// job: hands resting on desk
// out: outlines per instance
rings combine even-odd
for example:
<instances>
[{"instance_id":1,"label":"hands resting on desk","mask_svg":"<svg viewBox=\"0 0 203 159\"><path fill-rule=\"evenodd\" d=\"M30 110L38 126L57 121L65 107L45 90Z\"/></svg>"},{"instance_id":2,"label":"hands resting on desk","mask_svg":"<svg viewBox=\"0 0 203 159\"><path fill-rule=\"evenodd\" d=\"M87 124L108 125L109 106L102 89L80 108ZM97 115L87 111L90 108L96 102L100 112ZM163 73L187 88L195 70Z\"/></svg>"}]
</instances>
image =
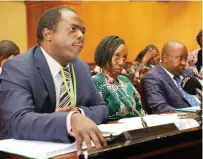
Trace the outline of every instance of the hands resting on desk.
<instances>
[{"instance_id":1,"label":"hands resting on desk","mask_svg":"<svg viewBox=\"0 0 203 159\"><path fill-rule=\"evenodd\" d=\"M84 140L87 146L87 150L90 150L92 147L91 141L94 143L96 148L99 148L106 145L106 142L101 132L98 128L96 124L91 120L85 116L78 113L76 113L72 115L71 119L72 131L75 138L77 142L77 152L79 153L81 152L82 144L82 143Z\"/></svg>"},{"instance_id":2,"label":"hands resting on desk","mask_svg":"<svg viewBox=\"0 0 203 159\"><path fill-rule=\"evenodd\" d=\"M84 115L83 115L79 113L73 113L71 117L71 125L74 138L75 137L77 144L77 151L79 155L82 149L82 145L83 141L85 142L87 146L87 150L90 150L92 147L91 141L93 142L96 148L101 148L101 147L106 145L106 141L103 136L101 132L98 128L96 124L90 119ZM76 111L80 112L80 111L77 107L73 106L68 106L70 107L58 108L57 107L56 112L67 112Z\"/></svg>"}]
</instances>

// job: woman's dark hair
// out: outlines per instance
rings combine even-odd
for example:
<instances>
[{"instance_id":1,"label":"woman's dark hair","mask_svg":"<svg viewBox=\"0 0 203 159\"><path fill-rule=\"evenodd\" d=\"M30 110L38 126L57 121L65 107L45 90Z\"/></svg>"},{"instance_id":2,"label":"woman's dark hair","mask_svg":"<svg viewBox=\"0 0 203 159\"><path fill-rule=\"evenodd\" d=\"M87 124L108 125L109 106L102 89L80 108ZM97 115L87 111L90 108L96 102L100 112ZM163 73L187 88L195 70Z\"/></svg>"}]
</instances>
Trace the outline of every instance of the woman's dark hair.
<instances>
[{"instance_id":1,"label":"woman's dark hair","mask_svg":"<svg viewBox=\"0 0 203 159\"><path fill-rule=\"evenodd\" d=\"M134 61L136 61L141 62L143 57L144 57L145 53L143 50L142 51L141 50L137 56Z\"/></svg>"},{"instance_id":2,"label":"woman's dark hair","mask_svg":"<svg viewBox=\"0 0 203 159\"><path fill-rule=\"evenodd\" d=\"M200 47L202 47L201 39L202 37L202 31L201 29L196 37L196 40Z\"/></svg>"},{"instance_id":3,"label":"woman's dark hair","mask_svg":"<svg viewBox=\"0 0 203 159\"><path fill-rule=\"evenodd\" d=\"M201 71L202 63L202 50L201 48L198 52L198 55L196 64L195 64L198 71L199 73Z\"/></svg>"},{"instance_id":4,"label":"woman's dark hair","mask_svg":"<svg viewBox=\"0 0 203 159\"><path fill-rule=\"evenodd\" d=\"M116 50L121 44L125 44L124 40L117 36L108 36L106 37L101 41L97 47L95 52L94 59L96 65L102 68L105 68L107 63L111 66L112 61L112 57Z\"/></svg>"},{"instance_id":5,"label":"woman's dark hair","mask_svg":"<svg viewBox=\"0 0 203 159\"><path fill-rule=\"evenodd\" d=\"M143 49L145 50L140 51L136 58L135 57L135 61L141 62L143 57L144 57L147 52L152 48L153 49L158 50L157 47L151 44L149 45L148 45Z\"/></svg>"},{"instance_id":6,"label":"woman's dark hair","mask_svg":"<svg viewBox=\"0 0 203 159\"><path fill-rule=\"evenodd\" d=\"M151 44L149 45L148 45L145 47L143 51L145 52L143 53L145 53L151 49L159 50L157 48L157 47Z\"/></svg>"}]
</instances>

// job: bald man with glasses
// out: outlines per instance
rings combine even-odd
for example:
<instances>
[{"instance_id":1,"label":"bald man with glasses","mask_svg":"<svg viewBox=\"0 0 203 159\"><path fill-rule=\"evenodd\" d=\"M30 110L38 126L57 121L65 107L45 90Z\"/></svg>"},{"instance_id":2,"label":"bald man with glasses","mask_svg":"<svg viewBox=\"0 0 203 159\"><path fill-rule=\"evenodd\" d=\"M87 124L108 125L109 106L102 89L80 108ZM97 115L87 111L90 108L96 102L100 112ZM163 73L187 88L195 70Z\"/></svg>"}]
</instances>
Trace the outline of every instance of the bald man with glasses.
<instances>
[{"instance_id":1,"label":"bald man with glasses","mask_svg":"<svg viewBox=\"0 0 203 159\"><path fill-rule=\"evenodd\" d=\"M175 108L182 108L196 106L200 106L200 101L193 96L188 94L182 90L180 84L185 74L190 75L192 74L185 69L188 58L188 51L185 45L179 42L175 41L171 41L166 43L163 47L162 52L162 58L161 56L162 63L154 68L152 70L145 74L143 82L144 94L145 102L149 112L147 113L158 113L175 112Z\"/></svg>"}]
</instances>

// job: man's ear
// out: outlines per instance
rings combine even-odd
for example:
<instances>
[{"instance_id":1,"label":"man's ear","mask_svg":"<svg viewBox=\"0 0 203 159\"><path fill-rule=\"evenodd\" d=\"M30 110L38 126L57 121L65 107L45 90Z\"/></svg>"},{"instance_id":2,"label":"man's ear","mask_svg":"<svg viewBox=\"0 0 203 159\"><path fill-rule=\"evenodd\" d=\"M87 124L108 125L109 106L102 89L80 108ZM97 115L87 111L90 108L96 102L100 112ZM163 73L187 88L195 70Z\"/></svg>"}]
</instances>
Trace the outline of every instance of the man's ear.
<instances>
[{"instance_id":1,"label":"man's ear","mask_svg":"<svg viewBox=\"0 0 203 159\"><path fill-rule=\"evenodd\" d=\"M52 41L53 31L47 28L44 28L42 32L43 38L45 41L50 41L48 42Z\"/></svg>"}]
</instances>

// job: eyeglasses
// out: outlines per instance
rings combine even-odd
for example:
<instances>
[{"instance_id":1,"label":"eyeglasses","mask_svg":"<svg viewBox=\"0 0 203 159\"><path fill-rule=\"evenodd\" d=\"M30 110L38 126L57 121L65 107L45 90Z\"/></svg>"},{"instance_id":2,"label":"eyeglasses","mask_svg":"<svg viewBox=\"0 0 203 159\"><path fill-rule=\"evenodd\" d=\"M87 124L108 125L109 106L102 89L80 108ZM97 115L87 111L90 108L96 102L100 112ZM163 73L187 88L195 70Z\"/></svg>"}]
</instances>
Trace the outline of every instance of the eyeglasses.
<instances>
[{"instance_id":1,"label":"eyeglasses","mask_svg":"<svg viewBox=\"0 0 203 159\"><path fill-rule=\"evenodd\" d=\"M165 53L167 55L172 57L178 61L180 62L184 60L186 62L190 61L189 60L188 57L184 58L186 57L179 56L175 56Z\"/></svg>"}]
</instances>

